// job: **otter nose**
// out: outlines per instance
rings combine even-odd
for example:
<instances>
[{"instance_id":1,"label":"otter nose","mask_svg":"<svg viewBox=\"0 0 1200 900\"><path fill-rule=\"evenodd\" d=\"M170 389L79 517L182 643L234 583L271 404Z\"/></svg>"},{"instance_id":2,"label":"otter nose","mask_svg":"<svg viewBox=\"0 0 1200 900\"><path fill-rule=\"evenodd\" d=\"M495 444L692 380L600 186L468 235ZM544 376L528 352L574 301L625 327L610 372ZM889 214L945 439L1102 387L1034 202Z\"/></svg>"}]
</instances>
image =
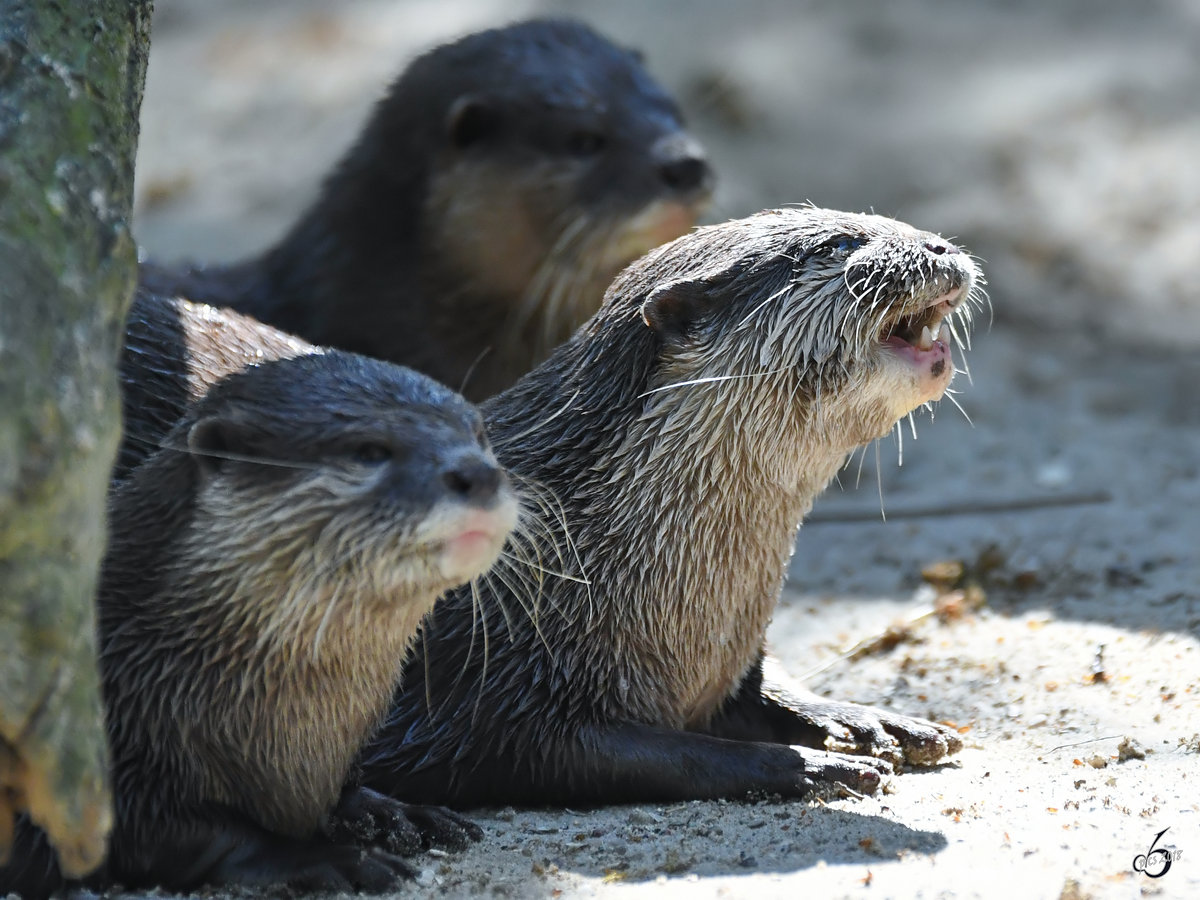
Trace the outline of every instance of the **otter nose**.
<instances>
[{"instance_id":1,"label":"otter nose","mask_svg":"<svg viewBox=\"0 0 1200 900\"><path fill-rule=\"evenodd\" d=\"M710 189L713 178L703 147L685 131L675 131L658 139L652 147L652 153L657 165L657 170L662 182L675 192L684 193Z\"/></svg>"},{"instance_id":2,"label":"otter nose","mask_svg":"<svg viewBox=\"0 0 1200 900\"><path fill-rule=\"evenodd\" d=\"M442 483L452 495L469 502L481 505L489 504L496 496L503 479L503 473L499 466L484 457L475 455L462 456L442 470L441 477Z\"/></svg>"},{"instance_id":3,"label":"otter nose","mask_svg":"<svg viewBox=\"0 0 1200 900\"><path fill-rule=\"evenodd\" d=\"M710 174L710 168L704 157L690 156L664 163L660 168L660 174L664 182L673 190L680 192L689 192L705 186L709 180Z\"/></svg>"}]
</instances>

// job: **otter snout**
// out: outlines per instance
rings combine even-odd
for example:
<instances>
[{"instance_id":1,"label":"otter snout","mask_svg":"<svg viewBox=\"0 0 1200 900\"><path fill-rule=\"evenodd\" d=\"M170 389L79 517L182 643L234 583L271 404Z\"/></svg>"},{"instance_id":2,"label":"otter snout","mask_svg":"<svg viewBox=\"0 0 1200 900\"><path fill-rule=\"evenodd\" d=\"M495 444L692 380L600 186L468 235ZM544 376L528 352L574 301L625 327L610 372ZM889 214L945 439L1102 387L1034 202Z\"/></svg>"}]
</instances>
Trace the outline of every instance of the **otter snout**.
<instances>
[{"instance_id":1,"label":"otter snout","mask_svg":"<svg viewBox=\"0 0 1200 900\"><path fill-rule=\"evenodd\" d=\"M506 479L503 470L491 455L473 451L461 455L444 466L441 475L441 482L451 496L476 505L487 506L492 504Z\"/></svg>"},{"instance_id":2,"label":"otter snout","mask_svg":"<svg viewBox=\"0 0 1200 900\"><path fill-rule=\"evenodd\" d=\"M714 175L703 147L686 132L675 132L656 141L651 150L661 180L672 193L705 197L711 193L714 182Z\"/></svg>"},{"instance_id":3,"label":"otter snout","mask_svg":"<svg viewBox=\"0 0 1200 900\"><path fill-rule=\"evenodd\" d=\"M460 583L471 579L487 570L496 560L517 521L517 503L507 475L490 451L471 448L443 461L440 478L443 496L434 506L428 518L432 537L441 547L439 555L442 572L450 583Z\"/></svg>"}]
</instances>

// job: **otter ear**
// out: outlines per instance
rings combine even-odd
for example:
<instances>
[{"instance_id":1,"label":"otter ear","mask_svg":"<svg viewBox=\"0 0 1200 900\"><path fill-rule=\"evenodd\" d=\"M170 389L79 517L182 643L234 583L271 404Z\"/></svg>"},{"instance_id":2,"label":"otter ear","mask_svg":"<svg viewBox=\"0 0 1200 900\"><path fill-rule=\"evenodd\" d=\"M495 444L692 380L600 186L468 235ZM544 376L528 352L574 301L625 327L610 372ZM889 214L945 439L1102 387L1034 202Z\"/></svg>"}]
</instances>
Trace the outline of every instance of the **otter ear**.
<instances>
[{"instance_id":1,"label":"otter ear","mask_svg":"<svg viewBox=\"0 0 1200 900\"><path fill-rule=\"evenodd\" d=\"M676 334L684 331L711 308L713 301L712 285L707 280L688 280L668 283L655 288L647 297L641 307L643 319L649 327L663 334Z\"/></svg>"},{"instance_id":2,"label":"otter ear","mask_svg":"<svg viewBox=\"0 0 1200 900\"><path fill-rule=\"evenodd\" d=\"M249 431L245 423L223 416L214 415L201 419L190 427L187 437L188 449L203 474L212 474L220 471L230 462L230 457L250 455Z\"/></svg>"},{"instance_id":3,"label":"otter ear","mask_svg":"<svg viewBox=\"0 0 1200 900\"><path fill-rule=\"evenodd\" d=\"M489 99L478 95L466 95L457 99L453 104L447 116L446 124L447 134L452 144L461 150L489 137L499 130L501 123L501 117L499 111Z\"/></svg>"}]
</instances>

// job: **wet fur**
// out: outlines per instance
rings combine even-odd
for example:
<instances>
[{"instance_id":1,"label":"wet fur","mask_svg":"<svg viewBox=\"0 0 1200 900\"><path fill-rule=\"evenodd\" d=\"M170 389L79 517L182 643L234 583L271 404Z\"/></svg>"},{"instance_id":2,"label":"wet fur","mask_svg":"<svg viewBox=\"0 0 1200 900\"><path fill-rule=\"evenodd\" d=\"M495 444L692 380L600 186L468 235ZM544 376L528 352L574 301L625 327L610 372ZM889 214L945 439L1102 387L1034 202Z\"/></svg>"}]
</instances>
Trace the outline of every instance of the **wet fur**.
<instances>
[{"instance_id":1,"label":"wet fur","mask_svg":"<svg viewBox=\"0 0 1200 900\"><path fill-rule=\"evenodd\" d=\"M246 322L215 311L141 296L127 349L126 368L148 365L164 379L142 387L171 385L152 414L132 425L142 441L158 448L112 489L110 537L98 599L99 654L111 748L116 820L106 865L96 884L155 885L184 890L203 883L275 883L325 890L381 890L408 869L391 854L329 839L332 826L390 848L411 851L425 838L454 844L479 830L444 811L407 806L348 784L355 754L385 712L417 625L439 593L478 574L449 566L442 547L466 509L513 507L502 477L495 492L459 497L442 475L496 470L476 411L459 396L413 371L349 354L306 352L302 343L268 338L257 345ZM59 880L35 832L24 826L19 836L30 853L28 864L0 875L0 882L34 896L45 895ZM203 360L153 360L156 348L182 346L138 339L192 333L187 326L212 319L211 338L237 338ZM219 382L201 398L176 410L181 417L165 435L159 428L166 412L208 381ZM258 358L261 364L224 378L241 357ZM362 458L363 446L390 448L387 459ZM180 361L195 366L181 378ZM270 351L286 357L263 362Z\"/></svg>"},{"instance_id":2,"label":"wet fur","mask_svg":"<svg viewBox=\"0 0 1200 900\"><path fill-rule=\"evenodd\" d=\"M888 432L899 417L939 393L876 349L889 320L919 310L956 283L969 290L978 273L966 255L935 256L924 245L941 240L885 218L792 208L705 228L651 253L616 279L599 313L537 370L483 408L498 456L518 477L543 486L561 505L560 534L576 551L575 579L550 579L531 621L506 624L521 598L504 579L490 578L476 595L457 590L442 600L424 626L388 721L364 756L367 780L381 790L450 804L603 802L739 795L756 790L799 795L827 777L822 761L770 742L821 744L829 735L898 740L914 761L929 762L962 745L943 728L847 704L822 704L762 681L763 635L774 611L800 520L853 449ZM832 777L852 784L874 776L845 761Z\"/></svg>"},{"instance_id":3,"label":"wet fur","mask_svg":"<svg viewBox=\"0 0 1200 900\"><path fill-rule=\"evenodd\" d=\"M188 845L187 829L225 811L275 835L310 840L336 803L358 747L382 714L419 620L439 593L465 576L443 572L434 537L447 514L434 468L463 448L477 454L472 410L451 392L411 372L342 353L272 362L224 381L165 437L162 449L113 490L112 541L102 572L100 599L101 666L109 715L118 824L109 857L112 876L136 882L159 866L159 848ZM401 467L360 461L350 454L357 441L386 441L393 434L410 447ZM211 458L195 443L215 418L220 438L256 460Z\"/></svg>"}]
</instances>

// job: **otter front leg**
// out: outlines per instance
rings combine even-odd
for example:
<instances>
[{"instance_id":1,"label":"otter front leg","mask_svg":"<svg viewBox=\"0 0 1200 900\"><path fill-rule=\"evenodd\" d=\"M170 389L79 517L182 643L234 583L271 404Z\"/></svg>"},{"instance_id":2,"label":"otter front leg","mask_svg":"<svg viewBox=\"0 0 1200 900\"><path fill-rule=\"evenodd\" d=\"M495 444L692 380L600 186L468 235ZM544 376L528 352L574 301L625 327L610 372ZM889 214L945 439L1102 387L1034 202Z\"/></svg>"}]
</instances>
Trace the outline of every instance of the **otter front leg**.
<instances>
[{"instance_id":1,"label":"otter front leg","mask_svg":"<svg viewBox=\"0 0 1200 900\"><path fill-rule=\"evenodd\" d=\"M465 849L472 841L479 840L483 834L479 826L459 814L440 806L408 804L361 786L348 785L343 790L338 803L323 827L325 834L337 842L381 847L390 853L410 855L432 846L455 850Z\"/></svg>"},{"instance_id":2,"label":"otter front leg","mask_svg":"<svg viewBox=\"0 0 1200 900\"><path fill-rule=\"evenodd\" d=\"M867 754L896 764L931 765L962 749L962 741L954 731L936 723L895 714L876 708L822 698L802 688L783 671L777 660L762 653L745 678L737 694L729 700L709 729L712 734L733 739L767 741L818 747L830 746L843 751Z\"/></svg>"},{"instance_id":3,"label":"otter front leg","mask_svg":"<svg viewBox=\"0 0 1200 900\"><path fill-rule=\"evenodd\" d=\"M876 791L881 775L890 773L890 766L877 760L769 743L729 740L701 734L632 723L613 723L586 730L567 759L562 759L556 787L543 785L562 799L613 803L744 797L759 792L797 798L840 785L865 794Z\"/></svg>"}]
</instances>

